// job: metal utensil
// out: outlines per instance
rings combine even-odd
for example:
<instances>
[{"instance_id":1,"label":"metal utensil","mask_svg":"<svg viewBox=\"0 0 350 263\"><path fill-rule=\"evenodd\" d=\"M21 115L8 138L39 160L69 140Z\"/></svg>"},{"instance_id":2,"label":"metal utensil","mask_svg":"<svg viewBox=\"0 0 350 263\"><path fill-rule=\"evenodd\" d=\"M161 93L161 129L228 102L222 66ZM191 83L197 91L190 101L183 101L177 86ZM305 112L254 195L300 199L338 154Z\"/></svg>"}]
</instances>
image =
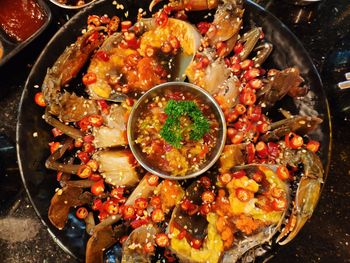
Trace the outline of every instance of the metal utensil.
<instances>
[{"instance_id":1,"label":"metal utensil","mask_svg":"<svg viewBox=\"0 0 350 263\"><path fill-rule=\"evenodd\" d=\"M345 73L345 75L346 81L340 82L337 84L340 89L346 89L350 88L350 72L349 72Z\"/></svg>"}]
</instances>

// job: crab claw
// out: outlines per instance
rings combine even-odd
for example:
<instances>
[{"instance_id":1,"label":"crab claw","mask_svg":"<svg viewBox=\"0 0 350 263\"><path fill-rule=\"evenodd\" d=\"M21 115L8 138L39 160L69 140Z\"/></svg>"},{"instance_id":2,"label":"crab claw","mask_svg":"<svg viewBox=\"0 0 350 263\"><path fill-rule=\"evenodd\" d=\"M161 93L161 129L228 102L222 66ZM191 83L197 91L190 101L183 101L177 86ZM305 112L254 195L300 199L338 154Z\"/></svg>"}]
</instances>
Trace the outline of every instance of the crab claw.
<instances>
[{"instance_id":1,"label":"crab claw","mask_svg":"<svg viewBox=\"0 0 350 263\"><path fill-rule=\"evenodd\" d=\"M312 214L319 199L324 172L321 160L316 154L307 150L303 149L298 151L292 150L287 150L284 152L284 156L287 160L287 165L296 166L300 163L302 163L304 167L304 174L303 174L298 187L291 216L288 220L287 224L277 238L277 242L281 245L284 245L290 242L298 233Z\"/></svg>"}]
</instances>

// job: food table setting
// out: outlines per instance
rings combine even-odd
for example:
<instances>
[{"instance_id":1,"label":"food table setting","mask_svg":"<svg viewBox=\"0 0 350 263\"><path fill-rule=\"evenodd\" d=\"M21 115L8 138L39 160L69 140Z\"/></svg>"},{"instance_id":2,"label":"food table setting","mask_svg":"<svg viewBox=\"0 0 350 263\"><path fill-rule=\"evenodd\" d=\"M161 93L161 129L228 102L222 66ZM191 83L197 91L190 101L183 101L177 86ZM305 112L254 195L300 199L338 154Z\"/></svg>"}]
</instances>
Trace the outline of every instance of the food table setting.
<instances>
[{"instance_id":1,"label":"food table setting","mask_svg":"<svg viewBox=\"0 0 350 263\"><path fill-rule=\"evenodd\" d=\"M154 262L173 262L190 256L178 247L187 240L192 248L204 252L211 245L206 241L197 246L188 231L180 231L182 222L175 222L175 230L164 225L177 220L173 215L179 214L191 218L195 212L201 217L194 227L200 227L204 217L215 218L214 223L204 221L208 229L215 224L218 230L218 216L226 210L212 203L219 203L220 194L235 190L230 202L236 202L236 207L256 199L272 195L273 200L280 200L264 207L261 203L252 217L234 216L229 229L235 229L235 240L230 243L223 233L230 234L227 228L216 234L225 240L226 252L224 257L223 248L215 245L217 258L209 257L215 263L219 257L225 262L232 262L241 257L244 262L269 260L271 262L348 262L350 257L349 203L350 197L350 90L347 90L346 73L350 71L350 5L347 0L277 1L276 0L246 1L244 14L235 6L235 19L243 16L241 37L235 38L231 49L229 39L219 34L210 34L210 23L214 24L217 6L212 8L209 16L207 10L198 11L194 7L187 17L191 25L174 35L181 40L181 34L194 39L195 49L184 40L169 41L170 45L152 46L158 41L142 44L147 37L158 36L165 33L161 30L178 23L182 29L185 12L163 7L167 2L154 1L156 28L147 23L146 33L138 32L140 25L132 24L141 13L145 18L151 15L147 13L149 1L99 1L81 9L66 9L47 1L28 1L38 3L33 8L38 12L30 35L10 34L5 14L1 14L1 59L0 61L1 92L0 105L2 106L0 127L0 253L1 262L97 262L94 247L91 248L84 212L95 211L96 227L108 217L123 215L122 223L114 223L115 236L120 235L118 226L126 226L129 232L115 238L104 254L104 261L119 262L122 253L124 262L136 262L137 249L124 249L120 245L123 236L128 248L136 242L131 240L131 229L144 230L149 221L156 226L145 230L149 232L155 231L155 253L150 245L141 250L146 261L149 255ZM67 150L69 141L62 132L75 138L74 147L81 148L77 145L83 132L84 140L81 142L91 146L90 142L103 134L98 114L88 121L92 128L61 108L57 113L57 98L66 98L59 93L63 91L52 90L55 81L72 93L68 84L82 90L85 85L91 98L99 102L98 107L107 117L110 112L132 111L127 114L135 121L128 123L127 137L119 136L117 144L121 141L136 142L129 145L141 171L128 174L128 182L121 184L114 181L108 182L108 171L96 169L101 175L90 173L97 161L100 166L106 158L116 158L116 162L126 156L121 150L118 157L108 156L108 151L90 153L87 146L77 152L78 159L87 164L73 174L71 181L66 170L57 178L58 173L52 170L60 170L58 162L64 153L54 157L57 148ZM147 130L147 120L154 117L148 113L163 112L162 104L166 104L165 113L155 115L166 123L156 131L167 142L165 151L174 152L184 140L177 140L168 127L177 123L168 121L174 112L191 111L192 117L180 119L184 122L195 122L190 145L181 146L203 148L203 138L192 144L195 137L204 138L205 151L198 152L198 157L204 161L172 166L172 158L153 158L151 161L144 156L147 151L147 138L138 129L143 126L147 135L155 128ZM152 69L146 69L150 87L143 82L131 85L132 76L125 73L130 86L118 86L118 80L109 77L108 83L117 86L112 93L109 88L99 89L90 73L100 74L112 53L106 55L109 46L119 41L128 47L117 48L135 52L136 47L141 50L141 61L153 59L155 51L161 53L160 60L175 61L164 71L157 69L154 75ZM313 119L301 119L317 126L309 135L299 133L302 127L282 132L284 138L278 143L287 144L286 151L298 156L297 150L303 146L320 157L319 173L302 181L308 166L319 164L316 156L310 163L300 162L295 167L289 162L287 172L294 173L293 179L271 179L284 177L280 168L275 171L269 165L278 163L274 150L279 149L275 139L270 141L271 125L267 128L262 123L276 121L291 114L312 115ZM181 180L174 184L188 197L183 199L181 195L172 216L170 209L146 208L152 220L147 219L147 224L127 217L132 208L122 199L131 198L135 185L125 192L114 193L125 187L120 187L141 179L139 187L146 179L149 186L155 187L152 180L159 180L158 192L169 186L160 178L189 177L185 183ZM262 109L264 104L276 103L256 124L261 136L255 140L251 134L245 145L244 156L250 160L244 162L252 165L248 168L238 168L223 159L228 145L241 145L235 113L242 117L251 113L250 121L253 122L256 111L248 111L256 101L252 97L261 96L257 99ZM192 74L187 68L193 65L196 72L217 66L221 75L225 75L226 68L231 68L226 78L234 79L251 86L239 95L239 104L226 105L219 96L233 96L227 93L222 95L196 77L201 74ZM261 86L277 78L273 69L283 70L288 67L299 89L294 89L293 99L287 95L280 103L265 95ZM58 189L80 189L74 181L93 183L86 186L90 205L73 204L66 214L57 212L66 206L58 203L63 191ZM289 226L287 219L280 223L271 219L296 215L301 217L311 210L312 216L288 244L276 245L276 237L280 243L293 234L283 233L289 227L293 233L293 226ZM54 68L55 60L80 36L79 55L90 62L75 59L47 73L48 68ZM245 55L246 42L243 32L257 33L257 41L263 42L254 59ZM273 186L261 187L261 179L253 177L264 170L266 184L279 185L284 194L291 192L283 204L280 192L271 190ZM203 203L185 202L192 196L193 184L202 190ZM203 52L207 57L210 51L206 49L215 43L216 61L203 60ZM112 210L103 213L93 207L101 199ZM115 14L122 20L121 27L123 39L114 38L120 30L115 29ZM176 79L198 84L156 85ZM135 98L124 94L142 92L158 86L145 94L151 97ZM247 178L251 188L237 187L237 182ZM96 148L109 148L108 141L93 142ZM269 217L269 225L258 217L258 210L265 210L264 216ZM101 197L101 176L105 176L102 192L110 194L111 197ZM239 247L240 242L252 240L249 249ZM108 202L112 200L112 191L118 198L118 206ZM69 73L56 79L57 69ZM9 1L0 2L0 12L12 10L1 6ZM75 168L67 156L65 167ZM154 212L165 213L165 223ZM209 39L209 43L195 40L198 33L200 38ZM299 201L308 207L294 208ZM266 154L264 146L271 146L272 151ZM208 183L213 185L213 191L205 190ZM136 34L140 38L141 44L131 37ZM205 110L197 106L202 103L209 106ZM302 80L292 67L298 67ZM75 106L85 103L76 98ZM114 41L100 40L101 35ZM258 230L273 229L267 234ZM305 183L306 191L297 187ZM200 236L210 231L206 229L197 235ZM190 177L199 176L200 183ZM56 210L52 203L56 195ZM237 23L228 23L232 29ZM194 53L188 62L188 53ZM180 70L166 72L174 67ZM123 210L120 214L111 208ZM192 103L194 97L201 102ZM209 131L208 121L214 129ZM82 114L91 109L88 105ZM224 109L233 108L236 110L231 112ZM247 228L254 228L249 234ZM202 87L209 92L204 91L196 86ZM246 90L254 90L253 95ZM211 240L206 237L199 240ZM237 247L244 251L239 253Z\"/></svg>"}]
</instances>

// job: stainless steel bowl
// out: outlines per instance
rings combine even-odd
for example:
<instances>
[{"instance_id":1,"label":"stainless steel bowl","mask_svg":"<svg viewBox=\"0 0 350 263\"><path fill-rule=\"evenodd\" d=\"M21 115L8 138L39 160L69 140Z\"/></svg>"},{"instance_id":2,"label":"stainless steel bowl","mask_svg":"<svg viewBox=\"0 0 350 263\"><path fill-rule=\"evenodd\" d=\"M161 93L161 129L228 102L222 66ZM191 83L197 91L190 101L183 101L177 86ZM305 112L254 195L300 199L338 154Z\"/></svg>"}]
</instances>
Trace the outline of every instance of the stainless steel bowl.
<instances>
[{"instance_id":1,"label":"stainless steel bowl","mask_svg":"<svg viewBox=\"0 0 350 263\"><path fill-rule=\"evenodd\" d=\"M179 180L193 178L202 174L215 164L220 156L225 144L226 138L226 123L224 115L220 107L216 101L208 92L197 86L189 83L181 82L170 82L161 84L147 91L134 105L129 117L127 131L129 145L133 154L139 163L148 171L163 178ZM145 153L143 153L139 145L135 143L136 137L137 136L136 131L137 120L140 118L140 114L143 112L145 104L151 99L156 96L161 96L169 91L191 92L196 97L211 107L211 109L219 123L219 128L216 146L210 153L206 161L200 166L199 170L189 173L183 176L172 176L171 174L152 166Z\"/></svg>"},{"instance_id":2,"label":"stainless steel bowl","mask_svg":"<svg viewBox=\"0 0 350 263\"><path fill-rule=\"evenodd\" d=\"M91 4L96 1L98 0L92 0L82 5L75 6L73 5L64 4L59 2L60 1L55 0L51 0L49 1L56 5L62 8L74 10L75 9L80 9L85 7Z\"/></svg>"}]
</instances>

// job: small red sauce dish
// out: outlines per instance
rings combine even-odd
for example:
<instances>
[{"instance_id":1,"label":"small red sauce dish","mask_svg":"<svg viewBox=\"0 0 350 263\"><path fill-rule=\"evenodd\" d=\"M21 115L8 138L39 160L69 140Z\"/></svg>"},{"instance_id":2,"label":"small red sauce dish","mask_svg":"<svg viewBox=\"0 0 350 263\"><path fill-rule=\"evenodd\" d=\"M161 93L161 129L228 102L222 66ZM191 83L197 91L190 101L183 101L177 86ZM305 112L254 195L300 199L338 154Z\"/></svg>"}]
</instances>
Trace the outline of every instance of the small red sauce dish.
<instances>
[{"instance_id":1,"label":"small red sauce dish","mask_svg":"<svg viewBox=\"0 0 350 263\"><path fill-rule=\"evenodd\" d=\"M1 66L43 31L48 24L51 18L51 14L50 10L42 0L1 0L0 7L0 41L3 45L0 45L0 53L4 53L0 57L0 66Z\"/></svg>"}]
</instances>

